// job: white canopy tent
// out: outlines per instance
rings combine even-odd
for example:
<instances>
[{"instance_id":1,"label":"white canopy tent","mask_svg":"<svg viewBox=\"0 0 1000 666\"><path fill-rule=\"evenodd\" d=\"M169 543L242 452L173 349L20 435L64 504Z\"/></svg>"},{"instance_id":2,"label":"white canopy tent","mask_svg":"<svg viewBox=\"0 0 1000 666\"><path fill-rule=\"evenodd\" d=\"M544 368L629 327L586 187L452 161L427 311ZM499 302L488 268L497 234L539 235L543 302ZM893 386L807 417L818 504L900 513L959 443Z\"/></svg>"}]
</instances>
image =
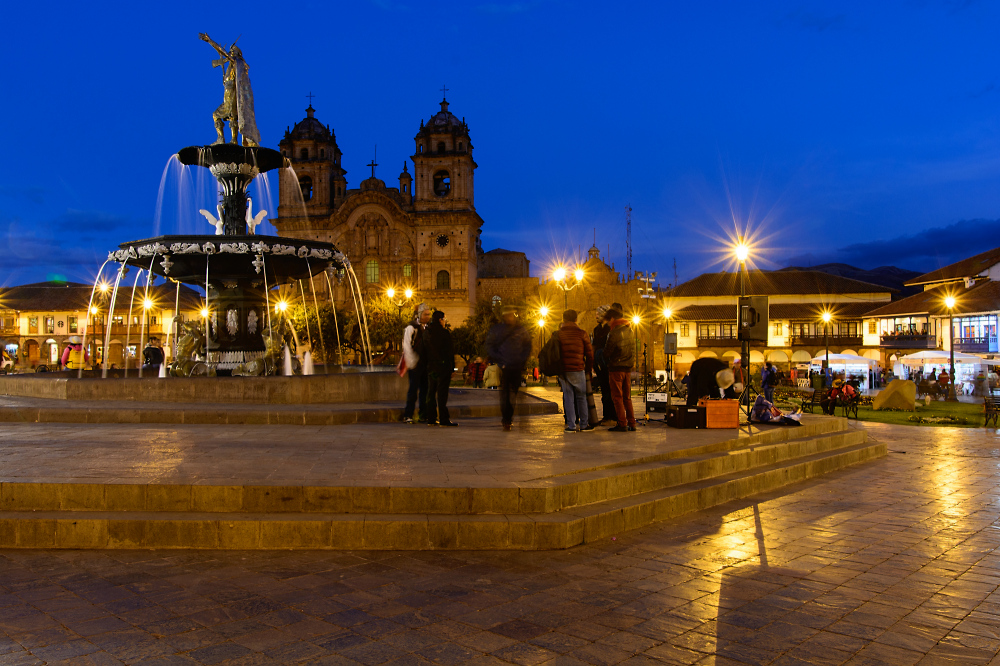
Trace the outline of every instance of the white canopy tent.
<instances>
[{"instance_id":1,"label":"white canopy tent","mask_svg":"<svg viewBox=\"0 0 1000 666\"><path fill-rule=\"evenodd\" d=\"M922 366L926 364L950 364L950 352L939 350L928 350L903 356L900 362L913 366ZM955 364L986 365L1000 365L1000 359L987 359L971 354L954 352Z\"/></svg>"},{"instance_id":2,"label":"white canopy tent","mask_svg":"<svg viewBox=\"0 0 1000 666\"><path fill-rule=\"evenodd\" d=\"M829 358L831 367L837 365L857 365L870 366L878 364L878 360L856 355L846 354L838 354L830 353ZM827 358L825 354L816 357L811 360L813 365L822 365Z\"/></svg>"}]
</instances>

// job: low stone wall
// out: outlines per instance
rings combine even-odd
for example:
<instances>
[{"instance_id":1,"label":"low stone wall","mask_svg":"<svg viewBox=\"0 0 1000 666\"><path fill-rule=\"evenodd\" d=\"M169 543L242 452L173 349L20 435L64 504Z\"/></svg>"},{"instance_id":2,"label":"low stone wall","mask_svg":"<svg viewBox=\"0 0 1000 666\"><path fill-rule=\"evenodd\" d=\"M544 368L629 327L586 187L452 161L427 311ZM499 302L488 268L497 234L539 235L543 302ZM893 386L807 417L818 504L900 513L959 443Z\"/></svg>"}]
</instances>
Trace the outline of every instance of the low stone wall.
<instances>
[{"instance_id":1,"label":"low stone wall","mask_svg":"<svg viewBox=\"0 0 1000 666\"><path fill-rule=\"evenodd\" d=\"M0 376L0 395L68 400L209 403L313 404L320 403L360 403L391 400L404 401L408 382L394 371L284 377L149 378L84 379L47 377L43 375Z\"/></svg>"}]
</instances>

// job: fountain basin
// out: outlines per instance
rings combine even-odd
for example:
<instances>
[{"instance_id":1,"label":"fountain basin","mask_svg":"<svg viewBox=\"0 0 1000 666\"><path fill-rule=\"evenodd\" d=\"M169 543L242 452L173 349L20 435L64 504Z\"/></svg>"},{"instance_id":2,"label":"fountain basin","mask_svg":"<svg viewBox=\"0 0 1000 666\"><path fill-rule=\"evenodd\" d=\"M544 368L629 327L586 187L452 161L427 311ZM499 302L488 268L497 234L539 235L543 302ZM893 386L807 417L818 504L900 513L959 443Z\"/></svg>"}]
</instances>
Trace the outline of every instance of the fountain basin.
<instances>
[{"instance_id":1,"label":"fountain basin","mask_svg":"<svg viewBox=\"0 0 1000 666\"><path fill-rule=\"evenodd\" d=\"M123 378L110 381L100 379L50 378L39 375L22 375L0 376L0 395L79 401L259 404L329 404L405 400L408 380L398 375L393 369L323 375L263 377Z\"/></svg>"}]
</instances>

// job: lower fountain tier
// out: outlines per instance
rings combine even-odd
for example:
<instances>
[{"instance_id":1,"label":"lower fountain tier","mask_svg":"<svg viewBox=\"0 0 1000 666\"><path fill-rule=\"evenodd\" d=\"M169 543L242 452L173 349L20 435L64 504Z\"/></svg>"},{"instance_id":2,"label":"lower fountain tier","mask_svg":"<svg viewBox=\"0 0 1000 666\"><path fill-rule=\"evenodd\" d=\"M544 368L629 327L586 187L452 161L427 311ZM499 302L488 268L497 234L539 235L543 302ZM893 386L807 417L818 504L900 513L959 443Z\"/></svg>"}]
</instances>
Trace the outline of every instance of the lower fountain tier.
<instances>
[{"instance_id":1,"label":"lower fountain tier","mask_svg":"<svg viewBox=\"0 0 1000 666\"><path fill-rule=\"evenodd\" d=\"M317 275L331 266L339 270L346 266L346 257L333 245L325 242L264 235L167 235L122 243L119 250L109 254L109 259L140 268L191 285L204 287L207 275L209 280L224 279L253 278L265 280L268 287Z\"/></svg>"}]
</instances>

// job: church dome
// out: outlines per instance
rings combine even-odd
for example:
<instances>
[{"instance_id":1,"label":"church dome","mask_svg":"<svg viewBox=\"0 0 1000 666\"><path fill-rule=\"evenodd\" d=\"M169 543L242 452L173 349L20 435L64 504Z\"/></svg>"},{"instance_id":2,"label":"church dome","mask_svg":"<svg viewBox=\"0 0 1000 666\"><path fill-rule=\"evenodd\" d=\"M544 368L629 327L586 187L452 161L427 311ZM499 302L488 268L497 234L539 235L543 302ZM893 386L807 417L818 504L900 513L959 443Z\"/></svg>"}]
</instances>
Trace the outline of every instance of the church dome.
<instances>
[{"instance_id":1,"label":"church dome","mask_svg":"<svg viewBox=\"0 0 1000 666\"><path fill-rule=\"evenodd\" d=\"M330 130L314 117L315 111L311 105L306 109L307 117L295 125L288 135L291 139L312 139L325 140L330 138Z\"/></svg>"},{"instance_id":2,"label":"church dome","mask_svg":"<svg viewBox=\"0 0 1000 666\"><path fill-rule=\"evenodd\" d=\"M448 110L449 104L446 99L441 101L441 110L430 118L426 125L422 124L420 134L425 135L443 133L468 133L468 129L465 122L457 117Z\"/></svg>"}]
</instances>

